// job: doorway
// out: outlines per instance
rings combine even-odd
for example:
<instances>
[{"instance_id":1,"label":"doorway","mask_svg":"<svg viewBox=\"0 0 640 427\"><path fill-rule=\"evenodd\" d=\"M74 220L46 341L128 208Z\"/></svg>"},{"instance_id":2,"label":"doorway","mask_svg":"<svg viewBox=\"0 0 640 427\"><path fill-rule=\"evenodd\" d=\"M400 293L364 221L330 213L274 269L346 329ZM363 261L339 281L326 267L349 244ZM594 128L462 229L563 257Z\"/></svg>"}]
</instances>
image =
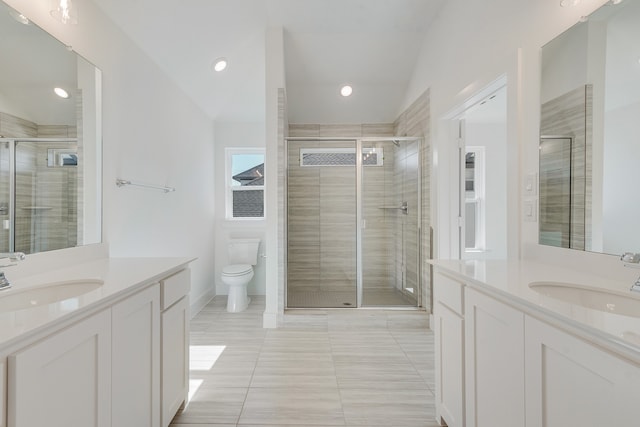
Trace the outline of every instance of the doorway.
<instances>
[{"instance_id":1,"label":"doorway","mask_svg":"<svg viewBox=\"0 0 640 427\"><path fill-rule=\"evenodd\" d=\"M466 259L504 259L508 257L507 228L508 159L507 132L507 89L505 83L484 91L471 105L452 117L452 123L455 129L455 141L451 142L455 154L451 157L455 165L451 176L452 190L459 196L452 202L451 209L458 219L451 224L451 258Z\"/></svg>"}]
</instances>

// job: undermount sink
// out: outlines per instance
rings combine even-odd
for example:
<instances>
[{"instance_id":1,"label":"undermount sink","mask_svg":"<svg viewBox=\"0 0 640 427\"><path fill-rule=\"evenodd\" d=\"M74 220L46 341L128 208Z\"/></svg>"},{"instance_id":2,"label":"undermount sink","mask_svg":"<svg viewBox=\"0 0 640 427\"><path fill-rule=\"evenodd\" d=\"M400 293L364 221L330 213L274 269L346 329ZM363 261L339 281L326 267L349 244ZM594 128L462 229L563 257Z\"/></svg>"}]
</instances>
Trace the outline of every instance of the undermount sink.
<instances>
[{"instance_id":1,"label":"undermount sink","mask_svg":"<svg viewBox=\"0 0 640 427\"><path fill-rule=\"evenodd\" d=\"M528 287L540 294L588 308L606 312L635 317L640 317L640 295L635 295L630 291L626 293L610 290L568 283L556 282L531 282Z\"/></svg>"},{"instance_id":2,"label":"undermount sink","mask_svg":"<svg viewBox=\"0 0 640 427\"><path fill-rule=\"evenodd\" d=\"M0 312L20 310L54 303L77 297L99 288L105 282L97 279L85 279L51 283L27 288L23 290L14 288L0 292Z\"/></svg>"}]
</instances>

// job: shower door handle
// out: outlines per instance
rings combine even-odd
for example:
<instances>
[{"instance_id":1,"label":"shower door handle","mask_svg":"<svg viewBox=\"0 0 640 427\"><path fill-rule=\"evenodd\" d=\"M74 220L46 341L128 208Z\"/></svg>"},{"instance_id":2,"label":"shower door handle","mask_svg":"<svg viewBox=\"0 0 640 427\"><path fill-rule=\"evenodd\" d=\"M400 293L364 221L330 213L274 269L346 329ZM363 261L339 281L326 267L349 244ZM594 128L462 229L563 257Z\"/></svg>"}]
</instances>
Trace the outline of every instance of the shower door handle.
<instances>
[{"instance_id":1,"label":"shower door handle","mask_svg":"<svg viewBox=\"0 0 640 427\"><path fill-rule=\"evenodd\" d=\"M378 208L380 209L386 209L401 210L404 214L408 214L408 202L404 201L406 202L402 202L400 206L382 206Z\"/></svg>"}]
</instances>

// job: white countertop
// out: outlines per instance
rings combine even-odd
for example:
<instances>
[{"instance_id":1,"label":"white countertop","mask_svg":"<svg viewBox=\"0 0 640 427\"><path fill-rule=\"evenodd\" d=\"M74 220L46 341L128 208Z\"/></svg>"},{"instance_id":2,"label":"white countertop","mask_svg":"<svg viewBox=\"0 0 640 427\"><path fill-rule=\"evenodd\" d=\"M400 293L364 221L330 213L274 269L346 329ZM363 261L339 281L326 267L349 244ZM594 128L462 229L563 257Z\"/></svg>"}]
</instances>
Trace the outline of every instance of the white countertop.
<instances>
[{"instance_id":1,"label":"white countertop","mask_svg":"<svg viewBox=\"0 0 640 427\"><path fill-rule=\"evenodd\" d=\"M633 295L629 289L632 283L609 279L570 269L529 261L465 260L431 260L437 271L447 272L465 282L470 286L491 294L531 315L575 334L598 345L603 346L640 364L640 318L592 309L544 295L531 289L528 284L540 281L561 282L611 290L628 295L630 299L639 298L640 295Z\"/></svg>"},{"instance_id":2,"label":"white countertop","mask_svg":"<svg viewBox=\"0 0 640 427\"><path fill-rule=\"evenodd\" d=\"M22 277L12 280L10 269L4 270L12 285L11 289L0 291L0 297L29 288L45 284L70 281L99 280L105 282L97 289L65 301L14 311L0 312L0 353L5 352L16 344L37 336L55 325L71 321L91 311L96 311L107 307L115 301L146 286L170 275L186 267L195 258L104 258L85 262L35 275Z\"/></svg>"}]
</instances>

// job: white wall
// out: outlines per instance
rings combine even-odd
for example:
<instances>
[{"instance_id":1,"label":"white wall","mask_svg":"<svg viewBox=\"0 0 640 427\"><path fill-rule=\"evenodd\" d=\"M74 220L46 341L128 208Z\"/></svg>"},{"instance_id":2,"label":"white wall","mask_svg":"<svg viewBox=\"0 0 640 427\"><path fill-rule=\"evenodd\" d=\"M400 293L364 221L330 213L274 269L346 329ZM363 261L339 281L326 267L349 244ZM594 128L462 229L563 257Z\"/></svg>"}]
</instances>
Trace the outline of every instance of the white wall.
<instances>
[{"instance_id":1,"label":"white wall","mask_svg":"<svg viewBox=\"0 0 640 427\"><path fill-rule=\"evenodd\" d=\"M280 250L278 243L279 229L279 214L281 207L278 200L279 184L278 168L279 160L279 103L278 90L285 87L284 32L282 27L266 29L265 52L265 67L266 71L265 82L266 93L265 120L266 161L265 180L267 201L265 214L267 222L265 245L266 259L266 301L262 324L266 328L276 328L280 317L283 313L284 290L280 283L282 273L278 258Z\"/></svg>"},{"instance_id":2,"label":"white wall","mask_svg":"<svg viewBox=\"0 0 640 427\"><path fill-rule=\"evenodd\" d=\"M630 236L640 236L640 222L636 216L640 209L640 198L637 194L637 176L630 175L630 171L637 171L640 157L640 145L637 140L640 132L640 124L637 120L640 116L640 102L633 105L629 105L607 112L605 116L605 137L603 161L604 168L602 216L603 248L604 253L619 254L629 251L640 251L640 242L636 242L636 246L630 245Z\"/></svg>"},{"instance_id":3,"label":"white wall","mask_svg":"<svg viewBox=\"0 0 640 427\"><path fill-rule=\"evenodd\" d=\"M221 281L220 277L224 266L228 264L227 245L230 239L235 238L257 237L262 241L259 254L264 252L266 225L266 220L226 220L225 215L225 148L236 147L265 148L265 123L237 123L215 122L215 137L216 141L215 154L215 201L216 209L215 232L215 273L216 295L228 295L228 289ZM248 285L247 290L249 295L265 295L265 272L266 268L264 258L258 257L258 263L254 268L254 277Z\"/></svg>"},{"instance_id":4,"label":"white wall","mask_svg":"<svg viewBox=\"0 0 640 427\"><path fill-rule=\"evenodd\" d=\"M192 265L192 305L201 304L214 295L214 198L214 131L212 121L146 56L90 1L82 1L78 25L62 25L49 15L49 0L7 0L9 4L79 53L103 71L103 240L109 243L112 256L182 256L199 257ZM120 178L175 187L175 194L135 188L116 188L115 178Z\"/></svg>"},{"instance_id":5,"label":"white wall","mask_svg":"<svg viewBox=\"0 0 640 427\"><path fill-rule=\"evenodd\" d=\"M489 2L473 2L462 0L450 0L445 3L436 21L427 35L405 98L404 109L426 88L431 88L431 109L433 120L435 191L436 201L449 190L446 166L449 160L449 135L442 119L450 111L501 75L507 74L508 144L508 221L516 224L510 228L509 245L514 243L525 257L535 257L550 260L557 259L558 251L537 245L537 223L522 221L522 176L538 171L538 141L540 106L540 48L546 43L578 21L580 16L587 15L603 4L603 0L587 0L574 7L560 7L557 1L497 0ZM575 251L562 251L566 257L572 257L578 266L598 268L593 259L608 262L611 257L604 255L595 256ZM450 212L434 210L431 215L439 222ZM434 203L434 207L447 204Z\"/></svg>"}]
</instances>

